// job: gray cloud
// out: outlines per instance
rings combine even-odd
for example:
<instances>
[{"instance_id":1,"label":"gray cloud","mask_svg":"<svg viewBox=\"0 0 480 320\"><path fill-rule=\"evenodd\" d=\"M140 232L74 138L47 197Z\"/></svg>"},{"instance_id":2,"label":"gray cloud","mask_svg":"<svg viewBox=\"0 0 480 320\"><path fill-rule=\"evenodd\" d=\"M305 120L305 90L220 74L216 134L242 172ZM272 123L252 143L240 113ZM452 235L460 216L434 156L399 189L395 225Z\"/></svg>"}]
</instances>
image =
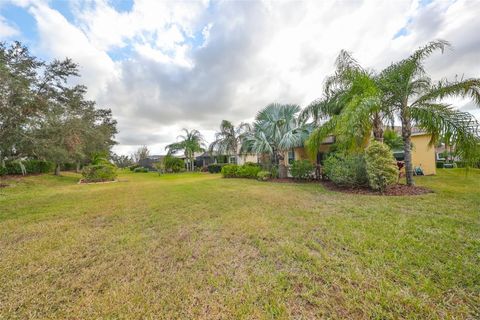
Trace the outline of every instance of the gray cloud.
<instances>
[{"instance_id":1,"label":"gray cloud","mask_svg":"<svg viewBox=\"0 0 480 320\"><path fill-rule=\"evenodd\" d=\"M427 66L433 79L463 75L470 77L479 75L478 53L480 49L480 22L475 13L480 10L480 2L469 1L445 2L433 2L426 6L417 6L417 0L410 2L372 2L366 1L332 2L317 1L303 2L213 2L207 7L194 3L159 4L158 17L151 12L157 4L144 2L134 8L146 7L145 12L117 13L105 3L101 5L75 6L75 12L82 16L81 21L70 22L60 18L58 12L41 7L32 11L39 26L43 47L49 48L52 57L68 55L79 61L99 106L111 108L118 121L120 133L117 138L122 152L143 144L155 146L157 152L162 152L165 144L174 141L182 127L195 128L210 135L223 118L237 123L253 118L258 110L270 102L296 103L305 105L320 95L324 78L332 72L335 58L341 49L348 49L367 67L379 70L394 61L405 57L415 49L433 39L442 38L452 42L454 50L442 55L433 55ZM127 56L113 61L104 51L117 46L130 46ZM202 45L199 33L210 25L206 42ZM173 25L185 38L180 42L177 35L169 33ZM402 28L409 30L406 35L394 39L394 35ZM152 47L152 55L138 49L137 45ZM61 37L57 37L52 30L65 30ZM118 21L118 30L110 28ZM111 26L102 30L102 25Z\"/></svg>"}]
</instances>

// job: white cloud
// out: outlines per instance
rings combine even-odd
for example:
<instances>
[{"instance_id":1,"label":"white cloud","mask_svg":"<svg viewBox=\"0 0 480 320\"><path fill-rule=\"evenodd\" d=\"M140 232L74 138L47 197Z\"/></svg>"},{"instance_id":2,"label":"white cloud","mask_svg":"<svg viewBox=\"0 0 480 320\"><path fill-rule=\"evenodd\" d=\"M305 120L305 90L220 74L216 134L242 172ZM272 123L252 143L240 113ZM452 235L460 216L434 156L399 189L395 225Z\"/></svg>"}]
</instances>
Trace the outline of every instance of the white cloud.
<instances>
[{"instance_id":1,"label":"white cloud","mask_svg":"<svg viewBox=\"0 0 480 320\"><path fill-rule=\"evenodd\" d=\"M55 58L60 58L69 57L79 64L82 77L81 81L89 86L89 96L92 98L97 98L106 87L108 81L117 76L118 72L114 62L110 58L107 53L93 46L85 35L77 28L68 22L63 15L44 4L39 3L31 6L29 10L36 19L40 40L40 50Z\"/></svg>"},{"instance_id":2,"label":"white cloud","mask_svg":"<svg viewBox=\"0 0 480 320\"><path fill-rule=\"evenodd\" d=\"M14 26L7 22L4 17L0 16L0 39L5 39L17 36L20 34L19 30Z\"/></svg>"},{"instance_id":3,"label":"white cloud","mask_svg":"<svg viewBox=\"0 0 480 320\"><path fill-rule=\"evenodd\" d=\"M82 66L82 81L89 86L91 94L102 107L111 107L119 122L119 151L130 152L139 144L152 145L155 153L163 152L164 145L174 140L182 127L197 128L211 137L222 118L237 122L253 118L260 108L271 102L286 102L304 105L320 96L324 79L332 72L335 58L341 49L350 50L363 66L380 70L394 61L402 58L430 40L441 38L451 41L455 49L443 55L437 54L432 57L427 66L434 79L444 76L478 76L480 72L478 61L480 20L475 16L480 10L480 1L438 1L422 6L418 0L404 1L329 1L281 2L275 1L253 2L176 2L137 0L129 12L117 12L107 0L95 1L79 1L73 3L75 21L68 21L58 12L43 4L34 4L30 9L37 22L43 50L56 57L70 56ZM127 55L114 61L109 56L112 52ZM457 106L471 110L471 105L463 106L467 101L454 101ZM406 30L402 36L393 38L402 29Z\"/></svg>"}]
</instances>

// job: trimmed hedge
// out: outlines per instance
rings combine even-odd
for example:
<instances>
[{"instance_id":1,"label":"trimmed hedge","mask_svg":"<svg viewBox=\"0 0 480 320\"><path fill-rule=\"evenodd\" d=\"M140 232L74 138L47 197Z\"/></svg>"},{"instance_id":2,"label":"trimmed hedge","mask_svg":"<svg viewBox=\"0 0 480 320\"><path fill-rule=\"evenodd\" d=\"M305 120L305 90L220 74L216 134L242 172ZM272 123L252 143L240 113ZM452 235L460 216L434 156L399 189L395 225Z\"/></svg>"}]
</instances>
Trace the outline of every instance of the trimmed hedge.
<instances>
[{"instance_id":1,"label":"trimmed hedge","mask_svg":"<svg viewBox=\"0 0 480 320\"><path fill-rule=\"evenodd\" d=\"M51 162L40 160L31 159L27 160L21 161L24 166L27 174L35 174L48 173L53 171L55 167L55 164ZM22 175L21 165L17 162L7 161L5 163L5 167L0 167L0 176L5 175Z\"/></svg>"},{"instance_id":2,"label":"trimmed hedge","mask_svg":"<svg viewBox=\"0 0 480 320\"><path fill-rule=\"evenodd\" d=\"M207 169L209 173L219 173L221 172L223 167L229 164L221 164L215 163L217 164L212 164L208 165Z\"/></svg>"},{"instance_id":3,"label":"trimmed hedge","mask_svg":"<svg viewBox=\"0 0 480 320\"><path fill-rule=\"evenodd\" d=\"M364 186L368 185L368 179L365 161L363 155L352 155L336 153L329 156L324 163L324 170L325 174L331 181L340 186L355 187Z\"/></svg>"},{"instance_id":4,"label":"trimmed hedge","mask_svg":"<svg viewBox=\"0 0 480 320\"><path fill-rule=\"evenodd\" d=\"M51 162L38 160L28 160L24 162L24 163L27 173L47 173L52 172L55 168L55 164Z\"/></svg>"},{"instance_id":5,"label":"trimmed hedge","mask_svg":"<svg viewBox=\"0 0 480 320\"><path fill-rule=\"evenodd\" d=\"M114 181L117 176L116 167L112 165L104 164L97 165L93 165L85 166L82 171L83 181L86 182L95 182Z\"/></svg>"},{"instance_id":6,"label":"trimmed hedge","mask_svg":"<svg viewBox=\"0 0 480 320\"><path fill-rule=\"evenodd\" d=\"M134 169L133 172L136 173L145 173L149 172L149 169L144 167L138 167Z\"/></svg>"},{"instance_id":7,"label":"trimmed hedge","mask_svg":"<svg viewBox=\"0 0 480 320\"><path fill-rule=\"evenodd\" d=\"M256 179L258 174L261 170L261 167L256 164L251 163L247 163L245 164L240 166L233 164L224 165L221 171L223 177L226 178L243 178Z\"/></svg>"},{"instance_id":8,"label":"trimmed hedge","mask_svg":"<svg viewBox=\"0 0 480 320\"><path fill-rule=\"evenodd\" d=\"M291 165L289 169L291 174L294 179L305 180L309 178L313 172L314 170L314 166L310 161L306 160L295 160Z\"/></svg>"},{"instance_id":9,"label":"trimmed hedge","mask_svg":"<svg viewBox=\"0 0 480 320\"><path fill-rule=\"evenodd\" d=\"M233 178L237 177L238 165L233 164L229 164L224 166L221 168L221 173L224 178Z\"/></svg>"}]
</instances>

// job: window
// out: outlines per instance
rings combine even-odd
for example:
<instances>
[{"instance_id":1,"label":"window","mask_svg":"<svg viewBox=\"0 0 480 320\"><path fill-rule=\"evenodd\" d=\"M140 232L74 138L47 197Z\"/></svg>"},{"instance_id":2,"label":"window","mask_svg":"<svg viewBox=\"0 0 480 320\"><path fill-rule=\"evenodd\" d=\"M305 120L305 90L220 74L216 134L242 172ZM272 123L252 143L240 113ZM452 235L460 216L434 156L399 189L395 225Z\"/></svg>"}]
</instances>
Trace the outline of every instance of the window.
<instances>
[{"instance_id":1,"label":"window","mask_svg":"<svg viewBox=\"0 0 480 320\"><path fill-rule=\"evenodd\" d=\"M294 160L295 162L295 153L293 149L289 151L288 154L288 164L292 164L293 162Z\"/></svg>"},{"instance_id":2,"label":"window","mask_svg":"<svg viewBox=\"0 0 480 320\"><path fill-rule=\"evenodd\" d=\"M230 156L229 163L234 164L238 163L237 162L236 156Z\"/></svg>"}]
</instances>

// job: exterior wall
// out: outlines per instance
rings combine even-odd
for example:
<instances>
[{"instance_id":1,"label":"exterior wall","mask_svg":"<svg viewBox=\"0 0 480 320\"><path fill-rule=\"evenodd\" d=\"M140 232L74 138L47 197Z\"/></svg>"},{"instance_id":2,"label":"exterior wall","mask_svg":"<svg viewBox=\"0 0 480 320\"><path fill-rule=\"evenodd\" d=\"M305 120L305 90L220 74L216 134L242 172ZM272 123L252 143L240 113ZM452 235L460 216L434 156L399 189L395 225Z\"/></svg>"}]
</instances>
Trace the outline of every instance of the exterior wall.
<instances>
[{"instance_id":1,"label":"exterior wall","mask_svg":"<svg viewBox=\"0 0 480 320\"><path fill-rule=\"evenodd\" d=\"M314 159L310 159L309 155L308 155L307 151L304 147L294 148L295 158L295 160L311 160L313 164L314 163L317 161ZM324 144L320 146L319 151L319 152L323 153L328 152L329 148L330 148L331 144ZM285 159L288 159L288 153L289 152L285 153Z\"/></svg>"},{"instance_id":2,"label":"exterior wall","mask_svg":"<svg viewBox=\"0 0 480 320\"><path fill-rule=\"evenodd\" d=\"M433 146L429 146L430 139L430 135L424 134L420 135L412 135L411 139L413 147L412 152L412 161L414 167L421 167L425 175L432 175L436 174L435 148Z\"/></svg>"},{"instance_id":3,"label":"exterior wall","mask_svg":"<svg viewBox=\"0 0 480 320\"><path fill-rule=\"evenodd\" d=\"M237 163L238 165L242 165L247 162L251 162L256 163L258 162L258 156L255 154L243 154L237 156Z\"/></svg>"}]
</instances>

